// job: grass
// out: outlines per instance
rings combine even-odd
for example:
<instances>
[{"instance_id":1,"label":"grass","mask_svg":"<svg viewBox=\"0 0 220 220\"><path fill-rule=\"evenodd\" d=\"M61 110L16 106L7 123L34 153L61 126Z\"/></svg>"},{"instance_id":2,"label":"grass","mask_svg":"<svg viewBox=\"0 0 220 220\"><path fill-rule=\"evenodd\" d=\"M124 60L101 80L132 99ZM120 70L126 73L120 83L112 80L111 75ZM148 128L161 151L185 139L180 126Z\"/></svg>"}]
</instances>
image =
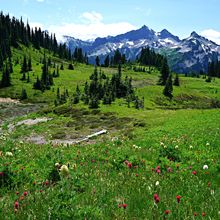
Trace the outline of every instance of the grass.
<instances>
[{"instance_id":1,"label":"grass","mask_svg":"<svg viewBox=\"0 0 220 220\"><path fill-rule=\"evenodd\" d=\"M110 106L100 105L99 110L92 110L81 103L74 105L69 100L65 105L53 107L57 86L62 90L68 89L71 97L74 92L77 84L81 87L93 71L93 67L89 65L76 64L73 71L67 70L67 62L59 78L54 78L55 86L48 91L42 92L32 90L32 86L36 76L41 74L41 65L37 63L44 52L23 48L23 52L19 50L13 50L14 60L17 56L21 57L26 49L32 56L33 68L30 84L20 81L20 65L15 66L12 76L13 87L0 90L0 96L18 98L23 87L27 89L28 99L24 102L33 102L36 107L41 103L46 103L45 107L33 113L14 118L3 124L0 144L0 219L170 219L194 219L198 218L219 219L220 177L220 139L220 113L214 104L220 100L220 80L216 79L210 83L206 83L204 79L180 76L181 87L174 87L174 98L171 102L162 95L162 87L157 85L159 73L155 68L151 74L134 72L126 66L123 70L123 75L131 76L138 95L145 98L145 108L141 110L128 108L124 100L118 100ZM48 142L54 139L75 139L105 128L109 133L88 142L72 146L52 146L51 144L37 145L26 141L27 137L34 136L43 136ZM7 130L7 125L29 118L49 117L53 120L32 126L23 125L19 126L10 134ZM14 116L10 112L15 109L18 113L20 109L13 106L6 106L0 109L1 119L5 121L7 117ZM54 164L67 165L69 171L64 175ZM102 68L106 74L112 74L118 70L110 68ZM63 62L52 55L52 60L59 64ZM154 194L159 195L159 203L154 198ZM204 165L208 165L208 169L203 169ZM176 196L181 196L179 203Z\"/></svg>"}]
</instances>

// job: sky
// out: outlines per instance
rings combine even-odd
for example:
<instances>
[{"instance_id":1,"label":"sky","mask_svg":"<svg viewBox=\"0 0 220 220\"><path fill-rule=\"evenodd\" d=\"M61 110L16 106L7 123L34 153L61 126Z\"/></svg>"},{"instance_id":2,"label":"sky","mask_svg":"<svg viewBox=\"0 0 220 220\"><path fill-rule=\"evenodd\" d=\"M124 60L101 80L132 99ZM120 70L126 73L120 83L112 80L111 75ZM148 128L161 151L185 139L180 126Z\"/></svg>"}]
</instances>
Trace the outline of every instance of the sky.
<instances>
[{"instance_id":1,"label":"sky","mask_svg":"<svg viewBox=\"0 0 220 220\"><path fill-rule=\"evenodd\" d=\"M203 36L220 44L220 25L219 18L220 0L125 0L38 0L0 0L0 10L18 18L22 17L24 21L28 20L32 27L37 26L52 33L55 33L58 39L62 39L62 35L66 35L85 40L92 39L99 37L114 36L132 30L137 29L145 25L158 32L165 28L173 34L178 36L182 39L188 37L192 31L195 31Z\"/></svg>"}]
</instances>

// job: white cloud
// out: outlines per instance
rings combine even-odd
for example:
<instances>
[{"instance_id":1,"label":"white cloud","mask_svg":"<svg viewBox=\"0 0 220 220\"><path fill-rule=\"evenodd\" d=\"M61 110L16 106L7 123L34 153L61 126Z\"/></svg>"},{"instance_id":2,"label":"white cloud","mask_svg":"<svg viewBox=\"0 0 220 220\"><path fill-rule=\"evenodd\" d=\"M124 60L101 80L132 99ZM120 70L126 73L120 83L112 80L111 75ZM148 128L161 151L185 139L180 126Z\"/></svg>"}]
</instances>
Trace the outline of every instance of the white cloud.
<instances>
[{"instance_id":1,"label":"white cloud","mask_svg":"<svg viewBox=\"0 0 220 220\"><path fill-rule=\"evenodd\" d=\"M44 0L37 0L37 2L44 2Z\"/></svg>"},{"instance_id":2,"label":"white cloud","mask_svg":"<svg viewBox=\"0 0 220 220\"><path fill-rule=\"evenodd\" d=\"M215 42L220 45L220 32L212 29L206 29L208 30L203 30L200 34L205 37L214 42Z\"/></svg>"},{"instance_id":3,"label":"white cloud","mask_svg":"<svg viewBox=\"0 0 220 220\"><path fill-rule=\"evenodd\" d=\"M90 23L99 23L103 20L103 16L101 14L94 11L90 12L85 12L80 16L83 20L84 19Z\"/></svg>"},{"instance_id":4,"label":"white cloud","mask_svg":"<svg viewBox=\"0 0 220 220\"><path fill-rule=\"evenodd\" d=\"M136 27L128 22L124 22L112 23L107 24L102 21L103 20L103 16L99 13L92 11L94 12L87 12L83 13L80 17L81 19L85 19L83 23L64 23L60 25L52 25L48 27L47 28L48 31L56 34L58 40L62 40L62 36L65 35L71 36L75 38L78 38L83 40L94 39L98 37L114 36L136 29Z\"/></svg>"}]
</instances>

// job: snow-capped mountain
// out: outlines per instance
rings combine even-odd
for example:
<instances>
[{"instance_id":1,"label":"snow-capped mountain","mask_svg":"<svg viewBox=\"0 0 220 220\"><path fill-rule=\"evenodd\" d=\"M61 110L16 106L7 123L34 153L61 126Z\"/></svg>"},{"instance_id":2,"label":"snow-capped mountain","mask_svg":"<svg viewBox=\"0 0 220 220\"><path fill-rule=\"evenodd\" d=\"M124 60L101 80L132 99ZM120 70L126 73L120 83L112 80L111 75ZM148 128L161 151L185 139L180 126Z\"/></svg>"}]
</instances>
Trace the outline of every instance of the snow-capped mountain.
<instances>
[{"instance_id":1,"label":"snow-capped mountain","mask_svg":"<svg viewBox=\"0 0 220 220\"><path fill-rule=\"evenodd\" d=\"M199 35L195 32L192 32L190 36L186 39L180 40L178 36L175 36L165 29L160 32L156 32L145 25L139 29L131 31L124 34L121 34L114 37L111 36L103 38L97 38L93 41L84 41L70 37L65 36L67 46L73 51L76 47L80 47L88 54L90 62L94 62L96 56L99 56L101 61L103 60L106 55L112 55L116 49L119 49L122 53L126 54L127 59L134 60L138 56L140 52L142 47L148 47L152 48L157 52L161 53L167 56L170 66L173 71L180 72L197 72L201 70L206 71L209 61L220 58L220 46L213 42Z\"/></svg>"}]
</instances>

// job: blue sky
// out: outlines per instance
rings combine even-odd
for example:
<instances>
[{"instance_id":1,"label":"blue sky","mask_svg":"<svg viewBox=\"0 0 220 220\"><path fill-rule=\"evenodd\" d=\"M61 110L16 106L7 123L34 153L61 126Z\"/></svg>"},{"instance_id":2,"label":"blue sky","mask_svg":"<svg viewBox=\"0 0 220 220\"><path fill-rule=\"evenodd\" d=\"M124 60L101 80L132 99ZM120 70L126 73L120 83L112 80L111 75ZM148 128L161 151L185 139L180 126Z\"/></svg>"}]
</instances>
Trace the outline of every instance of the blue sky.
<instances>
[{"instance_id":1,"label":"blue sky","mask_svg":"<svg viewBox=\"0 0 220 220\"><path fill-rule=\"evenodd\" d=\"M220 25L219 18L220 0L135 0L128 0L124 1L114 0L53 0L0 0L0 8L5 13L9 13L19 19L21 15L24 20L28 19L32 26L36 25L55 33L60 37L64 34L83 39L91 39L100 36L116 35L133 29L137 29L145 24L156 31L160 31L166 27L170 32L183 38L188 37L193 30L210 39L220 43Z\"/></svg>"}]
</instances>

